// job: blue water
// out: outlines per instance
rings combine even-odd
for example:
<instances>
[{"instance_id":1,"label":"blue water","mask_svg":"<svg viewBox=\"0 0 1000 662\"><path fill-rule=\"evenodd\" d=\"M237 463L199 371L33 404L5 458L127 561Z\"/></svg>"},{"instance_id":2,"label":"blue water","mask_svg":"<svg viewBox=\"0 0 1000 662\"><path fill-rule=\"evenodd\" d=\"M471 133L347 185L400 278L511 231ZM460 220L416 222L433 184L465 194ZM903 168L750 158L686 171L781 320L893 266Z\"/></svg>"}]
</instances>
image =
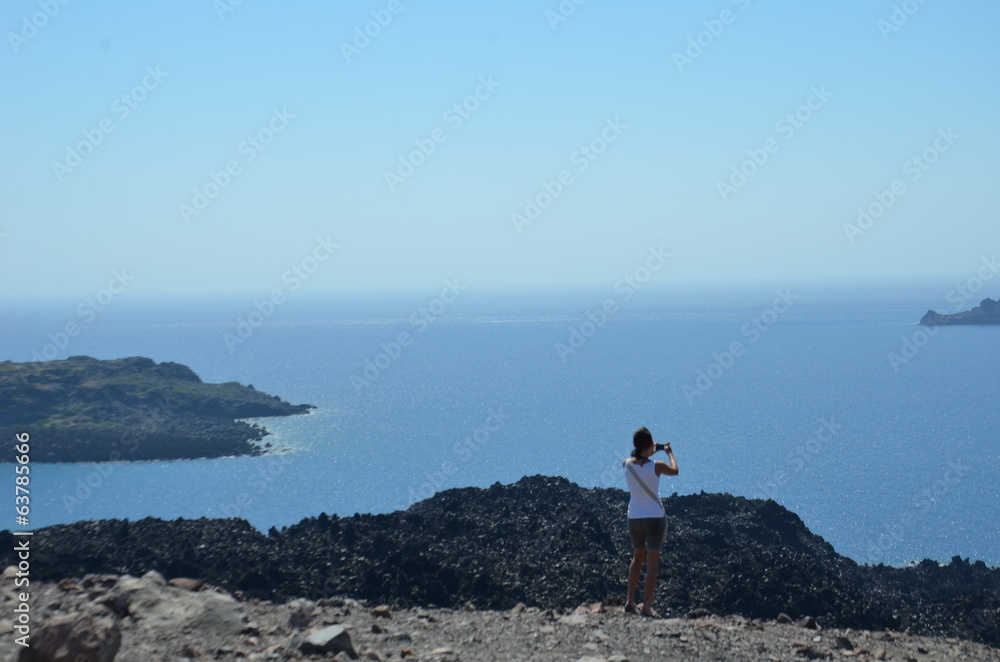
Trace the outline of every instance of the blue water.
<instances>
[{"instance_id":1,"label":"blue water","mask_svg":"<svg viewBox=\"0 0 1000 662\"><path fill-rule=\"evenodd\" d=\"M531 474L560 475L585 486L624 486L620 468L635 427L647 425L658 442L671 441L682 472L661 485L661 493L721 492L774 499L798 514L812 531L831 541L837 551L861 562L903 563L924 558L946 561L956 554L1000 566L1000 458L996 393L998 327L945 328L930 336L914 323L929 308L948 309L940 293L916 292L900 297L853 291L790 290L798 299L787 305L772 288L749 288L741 293L638 294L627 302L612 290L569 297L491 298L464 294L428 324L410 318L433 301L435 293L390 299L305 299L285 304L231 352L224 339L252 309L252 298L219 302L120 300L88 322L56 354L113 358L136 355L186 364L208 382L240 381L292 402L318 406L309 416L263 420L281 454L266 457L143 463L32 465L32 527L97 518L243 517L263 531L321 513L392 512L445 488L509 483ZM6 303L0 327L0 360L28 360L70 321L84 322L68 304ZM609 298L618 306L603 325L580 325ZM410 344L379 360L381 352L404 331ZM361 384L367 359L384 366L368 385ZM571 345L571 328L583 331L573 353L559 353L557 343ZM0 527L13 527L13 502ZM0 465L13 484L13 464Z\"/></svg>"}]
</instances>

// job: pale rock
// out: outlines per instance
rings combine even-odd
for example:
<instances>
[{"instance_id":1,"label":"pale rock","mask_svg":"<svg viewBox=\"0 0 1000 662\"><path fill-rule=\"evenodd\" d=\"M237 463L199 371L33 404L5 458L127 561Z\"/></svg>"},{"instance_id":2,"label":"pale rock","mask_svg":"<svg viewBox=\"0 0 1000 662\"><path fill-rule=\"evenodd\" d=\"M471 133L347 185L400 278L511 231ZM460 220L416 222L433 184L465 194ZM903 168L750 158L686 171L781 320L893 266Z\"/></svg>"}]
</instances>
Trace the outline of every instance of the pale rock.
<instances>
[{"instance_id":1,"label":"pale rock","mask_svg":"<svg viewBox=\"0 0 1000 662\"><path fill-rule=\"evenodd\" d=\"M21 648L17 662L112 662L117 654L121 645L121 626L117 619L84 612L78 612L53 617L41 623L32 634L29 648Z\"/></svg>"},{"instance_id":2,"label":"pale rock","mask_svg":"<svg viewBox=\"0 0 1000 662\"><path fill-rule=\"evenodd\" d=\"M175 587L185 589L194 592L200 591L204 586L205 582L203 580L184 577L176 577L169 580L168 584Z\"/></svg>"},{"instance_id":3,"label":"pale rock","mask_svg":"<svg viewBox=\"0 0 1000 662\"><path fill-rule=\"evenodd\" d=\"M352 659L357 659L358 657L346 628L341 625L332 625L310 635L306 639L299 647L300 651L306 653L323 653L330 652L336 654L344 651Z\"/></svg>"},{"instance_id":4,"label":"pale rock","mask_svg":"<svg viewBox=\"0 0 1000 662\"><path fill-rule=\"evenodd\" d=\"M140 579L127 575L119 578L109 594L113 598L122 598L127 605L128 612L146 627L164 630L179 630L185 627L231 636L239 635L245 627L245 613L241 605L231 596L213 592L194 592L167 585L160 573L148 572Z\"/></svg>"},{"instance_id":5,"label":"pale rock","mask_svg":"<svg viewBox=\"0 0 1000 662\"><path fill-rule=\"evenodd\" d=\"M586 625L588 621L587 617L583 614L575 613L570 615L560 617L558 620L559 623L569 625Z\"/></svg>"}]
</instances>

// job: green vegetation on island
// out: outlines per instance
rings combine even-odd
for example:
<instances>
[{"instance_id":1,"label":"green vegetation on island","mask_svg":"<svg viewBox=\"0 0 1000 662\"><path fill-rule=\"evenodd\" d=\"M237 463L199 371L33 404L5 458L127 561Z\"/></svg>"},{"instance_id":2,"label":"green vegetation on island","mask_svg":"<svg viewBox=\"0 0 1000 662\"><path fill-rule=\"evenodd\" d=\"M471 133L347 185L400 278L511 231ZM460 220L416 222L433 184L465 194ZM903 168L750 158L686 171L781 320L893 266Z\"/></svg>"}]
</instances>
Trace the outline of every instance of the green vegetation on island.
<instances>
[{"instance_id":1,"label":"green vegetation on island","mask_svg":"<svg viewBox=\"0 0 1000 662\"><path fill-rule=\"evenodd\" d=\"M263 454L270 445L260 443L268 433L262 426L236 419L282 416L307 413L312 405L293 405L239 383L206 384L186 366L169 362L159 363L143 357L103 360L76 355L65 360L20 363L0 362L0 434L9 439L22 432L30 433L33 462L85 462L184 459Z\"/></svg>"}]
</instances>

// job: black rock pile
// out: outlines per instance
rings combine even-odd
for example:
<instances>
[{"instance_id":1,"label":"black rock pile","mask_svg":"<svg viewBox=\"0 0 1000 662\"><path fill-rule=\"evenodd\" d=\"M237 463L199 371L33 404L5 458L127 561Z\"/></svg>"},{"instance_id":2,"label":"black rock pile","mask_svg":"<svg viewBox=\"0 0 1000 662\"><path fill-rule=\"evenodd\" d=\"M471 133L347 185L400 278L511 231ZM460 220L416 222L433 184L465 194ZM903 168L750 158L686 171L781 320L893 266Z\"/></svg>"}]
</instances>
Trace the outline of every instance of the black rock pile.
<instances>
[{"instance_id":1,"label":"black rock pile","mask_svg":"<svg viewBox=\"0 0 1000 662\"><path fill-rule=\"evenodd\" d=\"M100 572L139 575L155 569L167 577L194 577L256 598L280 600L345 596L404 606L459 607L469 602L480 608L509 609L516 604L561 609L607 598L624 598L625 571L631 554L625 526L627 493L617 489L584 489L562 478L532 476L511 485L446 490L403 511L383 515L321 516L264 535L242 520L159 520L83 522L38 530L32 539L31 579L58 579ZM920 634L956 636L1000 647L1000 570L955 558L948 566L929 561L907 568L861 566L835 552L822 538L811 533L796 515L773 502L705 493L665 498L670 530L663 556L656 606L663 615L682 616L696 610L773 620L782 612L796 618L810 615L829 627L910 630ZM0 531L0 548L13 550L13 535ZM12 552L5 552L5 565L17 563Z\"/></svg>"}]
</instances>

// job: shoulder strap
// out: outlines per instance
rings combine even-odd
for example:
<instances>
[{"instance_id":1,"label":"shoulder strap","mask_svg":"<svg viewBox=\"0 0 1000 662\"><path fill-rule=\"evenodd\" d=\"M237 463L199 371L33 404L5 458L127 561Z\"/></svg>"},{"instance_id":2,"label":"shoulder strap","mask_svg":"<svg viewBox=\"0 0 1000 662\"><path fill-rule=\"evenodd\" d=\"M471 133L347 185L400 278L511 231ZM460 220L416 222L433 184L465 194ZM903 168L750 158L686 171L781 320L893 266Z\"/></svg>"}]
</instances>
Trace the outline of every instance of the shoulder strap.
<instances>
[{"instance_id":1,"label":"shoulder strap","mask_svg":"<svg viewBox=\"0 0 1000 662\"><path fill-rule=\"evenodd\" d=\"M660 505L661 511L665 514L662 503L659 499L658 495L656 494L649 488L636 471L632 463L628 463L627 465L633 476L649 496Z\"/></svg>"}]
</instances>

